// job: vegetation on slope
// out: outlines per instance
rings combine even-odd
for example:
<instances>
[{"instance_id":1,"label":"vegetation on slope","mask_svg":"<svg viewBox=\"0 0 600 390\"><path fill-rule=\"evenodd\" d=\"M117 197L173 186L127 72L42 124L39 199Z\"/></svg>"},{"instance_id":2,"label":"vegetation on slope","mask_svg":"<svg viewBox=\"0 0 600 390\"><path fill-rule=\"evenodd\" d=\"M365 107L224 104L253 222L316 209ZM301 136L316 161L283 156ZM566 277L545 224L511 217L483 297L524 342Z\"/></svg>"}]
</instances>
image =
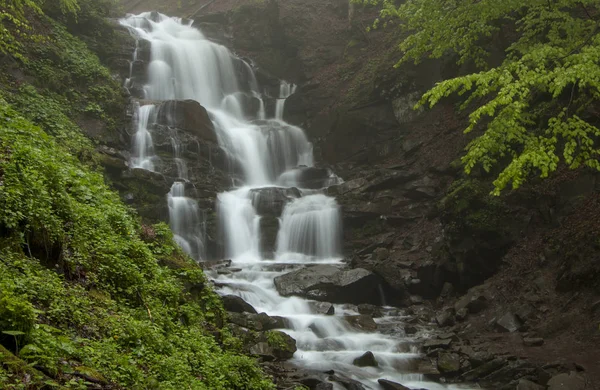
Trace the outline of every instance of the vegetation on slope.
<instances>
[{"instance_id":1,"label":"vegetation on slope","mask_svg":"<svg viewBox=\"0 0 600 390\"><path fill-rule=\"evenodd\" d=\"M600 171L598 139L600 135L597 106L600 93L600 18L597 0L531 0L483 1L410 0L399 2L392 0L354 0L361 3L382 5L380 17L375 24L399 21L408 34L402 39L399 46L403 54L399 64L412 60L419 62L423 57L436 58L451 54L457 57L457 62L471 69L467 74L440 82L423 96L420 105L435 105L443 98L453 95L466 96L461 107L470 111L469 124L464 133L475 131L478 136L468 145L466 155L462 158L467 174L480 165L488 172L496 170L495 195L509 185L516 189L531 175L546 177L557 169L561 161L573 169L585 165Z\"/></svg>"},{"instance_id":2,"label":"vegetation on slope","mask_svg":"<svg viewBox=\"0 0 600 390\"><path fill-rule=\"evenodd\" d=\"M82 388L173 389L268 389L274 386L264 376L254 360L238 353L240 344L223 325L224 312L219 299L207 283L202 270L177 247L167 225L144 226L107 186L97 164L93 143L84 136L74 119L93 118L103 121L109 129L117 126L117 117L125 102L119 85L85 43L68 32L77 30L100 47L109 45L99 33L98 26L104 26L100 10L108 1L68 1L0 0L0 34L5 45L0 48L0 264L0 389ZM75 20L86 20L85 26Z\"/></svg>"}]
</instances>

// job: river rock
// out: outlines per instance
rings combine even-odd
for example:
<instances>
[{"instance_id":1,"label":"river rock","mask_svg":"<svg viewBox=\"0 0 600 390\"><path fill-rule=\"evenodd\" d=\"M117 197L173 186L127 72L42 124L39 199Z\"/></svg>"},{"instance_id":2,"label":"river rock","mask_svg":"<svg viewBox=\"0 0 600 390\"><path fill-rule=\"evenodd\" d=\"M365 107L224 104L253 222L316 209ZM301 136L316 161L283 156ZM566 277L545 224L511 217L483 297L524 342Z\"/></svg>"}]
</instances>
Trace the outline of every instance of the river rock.
<instances>
[{"instance_id":1,"label":"river rock","mask_svg":"<svg viewBox=\"0 0 600 390\"><path fill-rule=\"evenodd\" d=\"M440 327L442 327L451 326L455 324L455 318L454 320L455 313L453 309L451 308L444 308L443 310L436 315L436 321Z\"/></svg>"},{"instance_id":2,"label":"river rock","mask_svg":"<svg viewBox=\"0 0 600 390\"><path fill-rule=\"evenodd\" d=\"M461 368L460 359L459 355L452 353L440 353L438 357L437 366L439 371L443 374L451 375L459 372Z\"/></svg>"},{"instance_id":3,"label":"river rock","mask_svg":"<svg viewBox=\"0 0 600 390\"><path fill-rule=\"evenodd\" d=\"M370 304L359 304L357 308L357 309L360 315L361 314L368 315L374 318L377 318L382 316L381 308L377 306Z\"/></svg>"},{"instance_id":4,"label":"river rock","mask_svg":"<svg viewBox=\"0 0 600 390\"><path fill-rule=\"evenodd\" d=\"M373 319L373 318L367 315L360 315L356 316L343 316L344 319L349 325L358 330L368 332L373 332L377 330L377 325Z\"/></svg>"},{"instance_id":5,"label":"river rock","mask_svg":"<svg viewBox=\"0 0 600 390\"><path fill-rule=\"evenodd\" d=\"M264 331L276 329L287 328L288 324L285 318L277 316L269 316L265 313L256 314L250 313L241 313L229 312L229 322L256 331Z\"/></svg>"},{"instance_id":6,"label":"river rock","mask_svg":"<svg viewBox=\"0 0 600 390\"><path fill-rule=\"evenodd\" d=\"M499 320L497 320L495 325L498 330L502 332L508 332L512 333L518 331L522 326L521 322L512 312L508 312L502 316Z\"/></svg>"},{"instance_id":7,"label":"river rock","mask_svg":"<svg viewBox=\"0 0 600 390\"><path fill-rule=\"evenodd\" d=\"M217 143L217 139L213 124L205 108L194 100L171 100L162 102L158 110L157 119L157 124L177 128L187 132L203 140Z\"/></svg>"},{"instance_id":8,"label":"river rock","mask_svg":"<svg viewBox=\"0 0 600 390\"><path fill-rule=\"evenodd\" d=\"M423 346L424 349L431 349L442 348L446 349L449 348L452 342L452 339L433 339L426 341Z\"/></svg>"},{"instance_id":9,"label":"river rock","mask_svg":"<svg viewBox=\"0 0 600 390\"><path fill-rule=\"evenodd\" d=\"M353 360L353 365L360 367L378 367L378 363L374 355L371 351L368 351L359 357L358 357Z\"/></svg>"},{"instance_id":10,"label":"river rock","mask_svg":"<svg viewBox=\"0 0 600 390\"><path fill-rule=\"evenodd\" d=\"M296 188L267 187L263 188L258 188L250 190L250 195L252 198L252 203L257 213L262 216L268 216L279 217L281 214L285 205L294 199L302 197L300 191Z\"/></svg>"},{"instance_id":11,"label":"river rock","mask_svg":"<svg viewBox=\"0 0 600 390\"><path fill-rule=\"evenodd\" d=\"M584 390L586 387L585 379L573 372L569 373L570 374L563 373L555 376L550 379L548 383L548 390Z\"/></svg>"},{"instance_id":12,"label":"river rock","mask_svg":"<svg viewBox=\"0 0 600 390\"><path fill-rule=\"evenodd\" d=\"M274 282L278 292L284 296L296 295L315 300L342 303L372 303L377 304L381 302L379 286L382 280L372 272L359 268L348 270L343 270L332 265L318 265L297 270L275 278Z\"/></svg>"},{"instance_id":13,"label":"river rock","mask_svg":"<svg viewBox=\"0 0 600 390\"><path fill-rule=\"evenodd\" d=\"M398 383L394 382L384 379L379 379L378 382L384 390L409 390L411 389Z\"/></svg>"},{"instance_id":14,"label":"river rock","mask_svg":"<svg viewBox=\"0 0 600 390\"><path fill-rule=\"evenodd\" d=\"M325 302L311 302L310 304L312 311L316 314L330 315L334 315L335 313L335 307L331 303Z\"/></svg>"},{"instance_id":15,"label":"river rock","mask_svg":"<svg viewBox=\"0 0 600 390\"><path fill-rule=\"evenodd\" d=\"M249 304L240 297L235 295L226 295L221 297L224 307L227 311L237 313L241 313L245 312L250 313L257 314L257 311Z\"/></svg>"}]
</instances>

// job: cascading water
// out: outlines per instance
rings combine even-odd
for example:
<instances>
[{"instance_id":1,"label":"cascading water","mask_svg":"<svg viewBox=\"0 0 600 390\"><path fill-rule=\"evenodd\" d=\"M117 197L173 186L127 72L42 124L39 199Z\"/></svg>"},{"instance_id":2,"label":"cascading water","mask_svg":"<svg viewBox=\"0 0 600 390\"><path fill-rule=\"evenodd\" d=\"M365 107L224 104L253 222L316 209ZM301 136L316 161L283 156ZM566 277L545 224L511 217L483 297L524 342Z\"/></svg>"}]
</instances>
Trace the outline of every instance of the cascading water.
<instances>
[{"instance_id":1,"label":"cascading water","mask_svg":"<svg viewBox=\"0 0 600 390\"><path fill-rule=\"evenodd\" d=\"M280 84L280 88L279 95L276 101L275 114L275 119L283 120L283 116L285 107L285 102L290 96L296 92L297 85L291 84L287 82L282 80Z\"/></svg>"},{"instance_id":2,"label":"cascading water","mask_svg":"<svg viewBox=\"0 0 600 390\"><path fill-rule=\"evenodd\" d=\"M295 297L288 298L280 296L275 289L273 278L296 268L314 264L331 264L343 266L341 255L341 220L339 207L335 199L319 193L318 188L339 180L331 171L313 168L312 146L301 129L282 122L285 99L295 92L295 86L282 82L274 120L265 118L264 106L254 74L248 64L234 56L224 47L205 39L201 32L177 19L157 14L145 13L122 20L139 38L150 41L152 53L148 71L148 84L144 87L146 98L155 100L194 99L206 108L213 122L219 143L235 167L233 173L244 186L217 195L217 206L226 255L240 271L229 275L211 275L219 281L222 293L239 295L259 311L286 317L292 328L284 330L297 340L298 349L293 361L300 366L324 371L333 369L359 381L367 388L378 389L377 378L389 378L411 388L446 389L450 387L423 381L423 375L411 373L411 363L420 354L401 339L379 333L366 333L355 330L344 319L344 315L358 313L342 305L335 305L336 316L315 315L314 302ZM198 260L203 252L197 203L185 196L186 183L180 181L174 183L168 198L172 229L179 244ZM261 217L256 208L259 198L255 191L271 191L266 199L275 199L278 183L290 183L302 187L303 183L310 183L310 189L279 189L290 192L292 200L286 205L281 215L275 259L264 259L261 253ZM140 131L144 126L138 124L139 142L134 141L135 148L146 151L134 153L140 161L151 159L151 135ZM359 368L353 365L352 360L368 350L374 353L379 363L378 367ZM248 115L248 99L260 100L258 111ZM246 75L246 85L238 79L240 68ZM182 146L174 138L173 147L177 155ZM182 163L178 174L186 180L187 174ZM311 173L321 175L316 182ZM382 324L391 319L377 320Z\"/></svg>"},{"instance_id":3,"label":"cascading water","mask_svg":"<svg viewBox=\"0 0 600 390\"><path fill-rule=\"evenodd\" d=\"M155 121L156 115L156 109L154 105L146 105L140 106L138 103L134 120L137 129L133 137L133 151L131 163L133 168L142 168L150 171L154 171L155 166L154 162L155 158L152 137L149 130L149 126Z\"/></svg>"},{"instance_id":4,"label":"cascading water","mask_svg":"<svg viewBox=\"0 0 600 390\"><path fill-rule=\"evenodd\" d=\"M278 236L277 247L277 256L284 256L290 252L314 257L320 259L333 259L341 254L341 225L339 208L335 199L319 194L305 196L295 200L286 206L283 212L281 226Z\"/></svg>"}]
</instances>

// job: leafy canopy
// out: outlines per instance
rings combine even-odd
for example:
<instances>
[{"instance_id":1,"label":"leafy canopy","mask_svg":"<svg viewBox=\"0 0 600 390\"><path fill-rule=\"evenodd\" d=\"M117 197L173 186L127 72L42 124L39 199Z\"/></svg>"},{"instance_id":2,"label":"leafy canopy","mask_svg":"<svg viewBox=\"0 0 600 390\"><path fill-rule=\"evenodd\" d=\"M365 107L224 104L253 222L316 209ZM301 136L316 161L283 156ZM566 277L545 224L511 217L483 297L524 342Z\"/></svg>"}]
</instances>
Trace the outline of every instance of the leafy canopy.
<instances>
[{"instance_id":1,"label":"leafy canopy","mask_svg":"<svg viewBox=\"0 0 600 390\"><path fill-rule=\"evenodd\" d=\"M596 0L407 0L401 4L394 0L353 0L359 3L381 5L380 17L374 24L398 20L407 33L398 46L403 54L397 66L412 60L417 63L424 58L439 58L449 54L456 55L458 63L477 68L474 72L440 82L424 94L418 106L426 105L433 106L443 98L456 94L465 98L461 108L470 111L469 124L464 133L476 132L478 136L468 144L463 161L467 174L480 165L488 173L494 168L499 169L493 193L497 195L510 184L516 189L533 173L544 178L557 169L561 161L573 169L586 165L600 171L598 141L599 136L597 102L600 97L600 9ZM501 59L494 59L491 52L499 47L502 54Z\"/></svg>"}]
</instances>

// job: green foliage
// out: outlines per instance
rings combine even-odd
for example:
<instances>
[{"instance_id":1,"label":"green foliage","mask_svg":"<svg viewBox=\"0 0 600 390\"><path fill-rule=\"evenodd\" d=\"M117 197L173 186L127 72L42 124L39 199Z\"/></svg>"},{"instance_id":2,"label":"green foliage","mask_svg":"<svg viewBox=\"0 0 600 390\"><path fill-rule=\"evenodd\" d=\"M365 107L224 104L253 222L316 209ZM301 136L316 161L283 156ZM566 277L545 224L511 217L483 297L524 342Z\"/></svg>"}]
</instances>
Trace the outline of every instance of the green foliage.
<instances>
[{"instance_id":1,"label":"green foliage","mask_svg":"<svg viewBox=\"0 0 600 390\"><path fill-rule=\"evenodd\" d=\"M78 377L73 373L94 372L99 377L127 388L195 389L272 388L252 359L222 350L211 332L220 328L224 311L217 296L207 288L203 272L193 261L181 254L165 224L152 227L152 233L144 232L130 212L106 186L101 175L91 172L50 136L20 115L4 101L0 101L0 229L4 237L0 252L0 329L10 331L19 330L25 333L25 343L20 352L20 358L41 365L59 381ZM157 257L179 256L187 268L173 269L160 266Z\"/></svg>"},{"instance_id":2,"label":"green foliage","mask_svg":"<svg viewBox=\"0 0 600 390\"><path fill-rule=\"evenodd\" d=\"M422 57L439 58L449 53L456 53L459 64L474 63L481 71L440 82L423 96L420 105L435 105L443 98L455 94L467 96L461 108L470 110L469 124L465 132L482 131L469 145L462 161L468 174L478 165L489 171L497 165L501 170L494 184L496 196L509 185L517 189L532 173L544 178L556 170L561 161L573 169L586 165L600 171L598 140L600 130L592 106L600 97L600 37L597 0L533 0L481 1L409 0L399 5L394 0L360 0L356 2L383 5L379 21L400 19L408 34L399 44L403 56L398 65L409 60L420 61ZM490 52L498 40L504 53L499 61L491 57Z\"/></svg>"}]
</instances>

